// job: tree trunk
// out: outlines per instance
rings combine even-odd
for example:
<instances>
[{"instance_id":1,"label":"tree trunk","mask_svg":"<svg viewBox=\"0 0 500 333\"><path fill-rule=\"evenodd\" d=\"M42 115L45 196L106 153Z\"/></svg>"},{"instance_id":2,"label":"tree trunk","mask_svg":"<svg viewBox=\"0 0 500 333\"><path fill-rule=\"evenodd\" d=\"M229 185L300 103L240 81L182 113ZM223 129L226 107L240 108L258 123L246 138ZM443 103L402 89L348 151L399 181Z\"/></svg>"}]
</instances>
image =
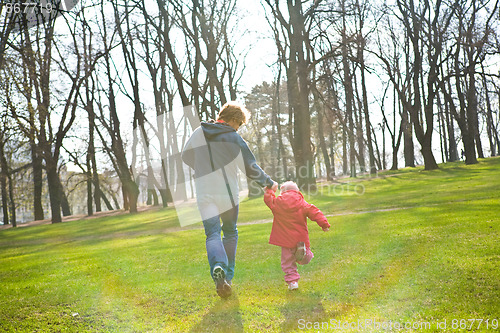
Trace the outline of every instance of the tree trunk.
<instances>
[{"instance_id":1,"label":"tree trunk","mask_svg":"<svg viewBox=\"0 0 500 333\"><path fill-rule=\"evenodd\" d=\"M311 138L309 99L309 95L310 91L309 87L310 81L309 64L304 51L308 44L306 38L308 35L305 29L305 17L302 11L302 2L299 0L287 0L290 17L290 55L288 72L289 103L294 113L294 120L293 127L294 131L293 144L294 155L296 164L296 174L299 187L304 190L311 189L315 186L314 167Z\"/></svg>"},{"instance_id":2,"label":"tree trunk","mask_svg":"<svg viewBox=\"0 0 500 333\"><path fill-rule=\"evenodd\" d=\"M139 193L139 189L137 183L131 179L127 179L124 185L125 192L127 196L129 208L130 213L136 213L137 211L137 206Z\"/></svg>"},{"instance_id":3,"label":"tree trunk","mask_svg":"<svg viewBox=\"0 0 500 333\"><path fill-rule=\"evenodd\" d=\"M496 148L494 134L492 107L490 99L488 87L488 83L485 75L483 73L482 78L485 95L486 107L486 122L487 132L490 148L490 152L491 156L496 156ZM482 72L485 73L484 63L481 62Z\"/></svg>"},{"instance_id":4,"label":"tree trunk","mask_svg":"<svg viewBox=\"0 0 500 333\"><path fill-rule=\"evenodd\" d=\"M288 155L285 147L283 141L283 132L280 120L281 108L281 95L280 91L281 81L281 65L279 71L276 82L276 86L274 95L274 99L275 103L274 105L275 111L273 112L274 122L276 126L276 130L278 141L278 153L278 165L280 161L282 166L281 175L282 180L286 180L288 175ZM278 176L277 181L280 180Z\"/></svg>"},{"instance_id":5,"label":"tree trunk","mask_svg":"<svg viewBox=\"0 0 500 333\"><path fill-rule=\"evenodd\" d=\"M354 129L353 110L354 92L352 82L352 78L349 61L346 21L346 17L345 0L341 2L342 9L342 44L341 48L343 72L343 80L345 91L345 109L347 122L346 123L348 127L347 132L349 148L349 161L350 177L356 177L355 148L355 136Z\"/></svg>"},{"instance_id":6,"label":"tree trunk","mask_svg":"<svg viewBox=\"0 0 500 333\"><path fill-rule=\"evenodd\" d=\"M403 106L402 117L402 128L404 136L404 151L405 167L415 167L415 159L414 146L412 130L411 123L409 122L407 110Z\"/></svg>"},{"instance_id":7,"label":"tree trunk","mask_svg":"<svg viewBox=\"0 0 500 333\"><path fill-rule=\"evenodd\" d=\"M439 168L432 153L432 141L434 108L438 75L438 65L443 45L443 36L446 32L450 24L453 11L441 11L442 2L437 2L432 11L426 6L416 6L413 0L408 2L398 0L396 4L401 13L409 45L411 45L413 62L411 68L412 97L407 95L406 87L403 88L387 62L391 81L397 88L398 94L404 108L408 110L410 116L410 120L413 125L416 137L420 144L426 170L431 170Z\"/></svg>"},{"instance_id":8,"label":"tree trunk","mask_svg":"<svg viewBox=\"0 0 500 333\"><path fill-rule=\"evenodd\" d=\"M427 170L434 170L439 168L435 159L432 151L431 138L431 133L428 133L424 138L423 142L421 146L421 152L423 156L424 160L424 169Z\"/></svg>"},{"instance_id":9,"label":"tree trunk","mask_svg":"<svg viewBox=\"0 0 500 333\"><path fill-rule=\"evenodd\" d=\"M438 114L437 113L438 121L438 126L440 139L440 143L441 155L443 163L448 160L448 156L449 156L447 139L445 123L444 116L443 104L441 102L440 95L438 92L437 96Z\"/></svg>"},{"instance_id":10,"label":"tree trunk","mask_svg":"<svg viewBox=\"0 0 500 333\"><path fill-rule=\"evenodd\" d=\"M57 167L54 161L50 158L46 160L46 164L47 180L48 184L50 201L51 215L52 223L57 223L62 222L61 211L61 200L62 200L60 183L59 176L57 172Z\"/></svg>"},{"instance_id":11,"label":"tree trunk","mask_svg":"<svg viewBox=\"0 0 500 333\"><path fill-rule=\"evenodd\" d=\"M13 227L17 227L16 205L14 194L14 185L12 177L12 173L11 175L10 173L8 178L9 184L10 210L10 214L12 225Z\"/></svg>"},{"instance_id":12,"label":"tree trunk","mask_svg":"<svg viewBox=\"0 0 500 333\"><path fill-rule=\"evenodd\" d=\"M344 119L344 123L342 125L342 155L343 175L348 175L348 169L349 171L348 163L349 163L347 147L348 136L347 119L347 113Z\"/></svg>"},{"instance_id":13,"label":"tree trunk","mask_svg":"<svg viewBox=\"0 0 500 333\"><path fill-rule=\"evenodd\" d=\"M122 192L123 202L124 210L129 210L130 208L129 202L128 193L126 189L124 184L122 182L122 188L121 186Z\"/></svg>"},{"instance_id":14,"label":"tree trunk","mask_svg":"<svg viewBox=\"0 0 500 333\"><path fill-rule=\"evenodd\" d=\"M380 150L378 143L377 136L374 136L375 151L377 155L375 156L377 157L376 160L377 166L379 170L383 170L384 168L381 157ZM373 128L372 126L372 132L375 132ZM384 140L385 142L385 139Z\"/></svg>"},{"instance_id":15,"label":"tree trunk","mask_svg":"<svg viewBox=\"0 0 500 333\"><path fill-rule=\"evenodd\" d=\"M95 116L93 106L89 104L88 114L89 112L89 133L88 158L89 160L87 165L89 174L88 176L91 177L91 181L93 185L94 189L93 194L93 199L95 206L96 213L102 211L101 202L101 196L100 183L99 176L97 168L97 163L95 153L94 135L95 121ZM93 103L93 101L89 101L89 103Z\"/></svg>"},{"instance_id":16,"label":"tree trunk","mask_svg":"<svg viewBox=\"0 0 500 333\"><path fill-rule=\"evenodd\" d=\"M403 132L403 127L402 122L401 122L398 133L398 135L397 139L393 140L392 163L391 170L397 170L398 168L398 153L400 145ZM394 129L394 139L396 134L395 131L395 127Z\"/></svg>"},{"instance_id":17,"label":"tree trunk","mask_svg":"<svg viewBox=\"0 0 500 333\"><path fill-rule=\"evenodd\" d=\"M281 64L279 64L279 70L272 95L271 114L271 152L271 177L276 180L279 166L280 158L280 151L278 134L279 118L277 114L279 109L279 82L281 79Z\"/></svg>"},{"instance_id":18,"label":"tree trunk","mask_svg":"<svg viewBox=\"0 0 500 333\"><path fill-rule=\"evenodd\" d=\"M0 136L0 182L2 202L3 217L3 221L4 225L10 224L9 217L9 200L7 185L8 175L9 173L7 161L5 155L4 146L5 148L5 142L2 133Z\"/></svg>"},{"instance_id":19,"label":"tree trunk","mask_svg":"<svg viewBox=\"0 0 500 333\"><path fill-rule=\"evenodd\" d=\"M356 165L355 161L356 153L354 129L353 111L353 107L352 103L353 99L353 93L351 77L349 68L349 64L347 60L347 48L346 53L343 57L344 73L344 82L346 97L346 107L347 129L347 133L349 149L349 168L351 177L356 177Z\"/></svg>"},{"instance_id":20,"label":"tree trunk","mask_svg":"<svg viewBox=\"0 0 500 333\"><path fill-rule=\"evenodd\" d=\"M382 159L383 169L385 170L387 169L386 156L386 127L384 123L382 126L382 137L383 141L382 146Z\"/></svg>"},{"instance_id":21,"label":"tree trunk","mask_svg":"<svg viewBox=\"0 0 500 333\"><path fill-rule=\"evenodd\" d=\"M366 130L369 159L370 174L376 174L377 170L375 163L375 158L372 139L371 125L370 120L368 99L368 95L366 86L366 82L365 71L366 71L364 57L363 52L361 52L361 80L363 99L363 107L365 118L365 126Z\"/></svg>"},{"instance_id":22,"label":"tree trunk","mask_svg":"<svg viewBox=\"0 0 500 333\"><path fill-rule=\"evenodd\" d=\"M176 200L187 200L187 194L185 184L186 181L183 167L183 163L181 157L181 153L179 150L179 145L177 135L170 135L167 140L170 141L171 152L174 157L174 162L172 167L175 168L174 179L173 179L175 186L175 196ZM177 132L173 116L173 103L171 97L169 100L169 109L167 112L167 117L166 121L168 122L167 128L171 134Z\"/></svg>"},{"instance_id":23,"label":"tree trunk","mask_svg":"<svg viewBox=\"0 0 500 333\"><path fill-rule=\"evenodd\" d=\"M455 135L455 130L453 120L454 116L458 120L459 116L456 110L455 103L450 93L451 89L451 83L448 81L446 85L444 82L440 84L441 90L443 94L445 102L445 112L448 136L449 148L449 154L448 161L450 162L459 161L458 150ZM441 67L441 72L444 73L443 67Z\"/></svg>"},{"instance_id":24,"label":"tree trunk","mask_svg":"<svg viewBox=\"0 0 500 333\"><path fill-rule=\"evenodd\" d=\"M102 191L100 187L99 188L99 195L100 197L104 202L108 210L113 210L113 208L111 204L104 193ZM117 209L119 209L119 207L116 201L115 201Z\"/></svg>"},{"instance_id":25,"label":"tree trunk","mask_svg":"<svg viewBox=\"0 0 500 333\"><path fill-rule=\"evenodd\" d=\"M359 165L360 172L362 173L366 172L365 153L364 154L365 149L364 145L363 128L362 124L363 122L362 109L362 105L357 105L360 107L354 108L355 123L356 133L356 143L358 147L357 153L357 157Z\"/></svg>"},{"instance_id":26,"label":"tree trunk","mask_svg":"<svg viewBox=\"0 0 500 333\"><path fill-rule=\"evenodd\" d=\"M354 69L353 77L353 81L355 90L353 97L353 111L356 135L355 136L356 140L356 144L358 148L356 152L357 157L359 165L359 169L361 173L366 173L365 152L364 142L363 127L363 112L362 97L360 97L358 86L358 82Z\"/></svg>"},{"instance_id":27,"label":"tree trunk","mask_svg":"<svg viewBox=\"0 0 500 333\"><path fill-rule=\"evenodd\" d=\"M456 141L455 136L455 130L452 115L451 117L450 107L449 103L445 103L445 118L448 137L448 142L449 146L448 151L448 157L447 161L452 162L456 161L459 159L458 154L458 150Z\"/></svg>"},{"instance_id":28,"label":"tree trunk","mask_svg":"<svg viewBox=\"0 0 500 333\"><path fill-rule=\"evenodd\" d=\"M137 198L139 194L139 190L132 177L128 164L120 131L120 123L117 112L116 99L113 87L114 83L113 73L111 69L110 50L110 46L106 44L107 42L107 27L105 23L103 25L103 36L105 52L104 56L106 73L108 84L109 116L109 124L105 124L109 135L111 138L111 148L110 150L115 161L114 165L122 185L122 189L124 205L125 210L128 210L132 213L137 212ZM107 22L106 21L105 12L101 3L101 13L103 22Z\"/></svg>"},{"instance_id":29,"label":"tree trunk","mask_svg":"<svg viewBox=\"0 0 500 333\"><path fill-rule=\"evenodd\" d=\"M86 163L87 168L86 173L87 196L87 215L92 217L93 213L93 202L92 181L92 174L91 169L90 154L87 154Z\"/></svg>"},{"instance_id":30,"label":"tree trunk","mask_svg":"<svg viewBox=\"0 0 500 333\"><path fill-rule=\"evenodd\" d=\"M474 136L470 134L470 133L467 129L466 131L462 131L462 141L464 146L465 156L465 163L469 165L472 164L476 164L478 163L477 158L475 152ZM463 127L467 127L467 124L463 124Z\"/></svg>"},{"instance_id":31,"label":"tree trunk","mask_svg":"<svg viewBox=\"0 0 500 333\"><path fill-rule=\"evenodd\" d=\"M330 163L331 173L328 175L331 179L333 182L334 177L336 176L335 159L335 153L333 145L334 140L333 129L330 128L329 143L330 147L330 151L329 155L330 159Z\"/></svg>"},{"instance_id":32,"label":"tree trunk","mask_svg":"<svg viewBox=\"0 0 500 333\"><path fill-rule=\"evenodd\" d=\"M58 175L57 177L60 189L61 203L61 208L63 216L70 216L71 214L71 210L67 196L64 190L64 188L60 178L59 173L57 173Z\"/></svg>"},{"instance_id":33,"label":"tree trunk","mask_svg":"<svg viewBox=\"0 0 500 333\"><path fill-rule=\"evenodd\" d=\"M33 136L30 135L29 139L30 143L31 156L33 169L33 205L34 219L35 221L44 219L44 212L42 202L43 180L43 174L42 157L39 149L39 145L35 141L35 132L33 114L34 116L34 111L32 107L30 108L31 104L28 104L28 109L32 111L30 114L30 121L32 124L30 130Z\"/></svg>"},{"instance_id":34,"label":"tree trunk","mask_svg":"<svg viewBox=\"0 0 500 333\"><path fill-rule=\"evenodd\" d=\"M324 162L325 164L327 180L332 181L333 180L330 159L326 143L324 131L324 109L321 105L318 92L317 92L316 88L313 88L314 104L317 113L318 133L317 139L318 139L320 148L322 153Z\"/></svg>"},{"instance_id":35,"label":"tree trunk","mask_svg":"<svg viewBox=\"0 0 500 333\"><path fill-rule=\"evenodd\" d=\"M280 25L283 29L277 32L275 41L279 51L280 61L285 65L287 78L289 114L293 128L290 139L295 162L295 170L298 186L304 190L315 188L314 162L311 138L311 117L309 107L311 64L311 56L309 32L310 25L306 24L314 10L304 13L302 7L302 0L287 0L288 15L283 16L279 4L266 0L266 2L272 9L276 23ZM281 36L286 40L287 47L283 47Z\"/></svg>"},{"instance_id":36,"label":"tree trunk","mask_svg":"<svg viewBox=\"0 0 500 333\"><path fill-rule=\"evenodd\" d=\"M456 79L456 85L457 93L459 97L460 105L460 111L458 111L450 92L452 87L448 83L448 90L442 82L441 84L441 89L447 102L450 111L456 120L460 129L462 140L464 147L465 160L466 164L473 164L477 163L476 155L475 152L474 137L470 130L467 122L466 111L467 107L466 106L464 95L461 90L461 87L458 76ZM455 69L458 67L457 58L455 60Z\"/></svg>"},{"instance_id":37,"label":"tree trunk","mask_svg":"<svg viewBox=\"0 0 500 333\"><path fill-rule=\"evenodd\" d=\"M468 76L469 78L469 82L467 92L467 119L470 132L472 133L475 144L475 148L477 149L477 156L480 158L484 158L480 136L479 129L477 100L476 87L475 70L475 66L470 65ZM473 61L472 58L468 61Z\"/></svg>"}]
</instances>

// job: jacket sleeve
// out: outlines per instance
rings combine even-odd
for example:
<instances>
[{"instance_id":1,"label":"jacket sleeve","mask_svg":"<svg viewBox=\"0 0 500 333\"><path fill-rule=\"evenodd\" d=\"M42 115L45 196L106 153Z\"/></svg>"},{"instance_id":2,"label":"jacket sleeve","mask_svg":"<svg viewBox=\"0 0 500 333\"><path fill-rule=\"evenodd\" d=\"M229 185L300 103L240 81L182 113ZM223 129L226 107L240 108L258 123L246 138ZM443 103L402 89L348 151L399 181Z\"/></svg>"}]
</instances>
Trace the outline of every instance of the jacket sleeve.
<instances>
[{"instance_id":1,"label":"jacket sleeve","mask_svg":"<svg viewBox=\"0 0 500 333\"><path fill-rule=\"evenodd\" d=\"M265 192L264 197L264 201L268 207L272 210L274 209L275 205L276 198L275 193L272 189L267 189Z\"/></svg>"},{"instance_id":2,"label":"jacket sleeve","mask_svg":"<svg viewBox=\"0 0 500 333\"><path fill-rule=\"evenodd\" d=\"M263 187L267 186L269 187L273 185L273 181L270 176L265 173L257 163L255 157L244 140L239 136L239 144L241 151L243 159L244 167L246 176L252 180L256 181L259 185Z\"/></svg>"},{"instance_id":3,"label":"jacket sleeve","mask_svg":"<svg viewBox=\"0 0 500 333\"><path fill-rule=\"evenodd\" d=\"M181 154L182 160L183 162L193 169L194 169L194 151L187 145L183 148L182 155Z\"/></svg>"},{"instance_id":4,"label":"jacket sleeve","mask_svg":"<svg viewBox=\"0 0 500 333\"><path fill-rule=\"evenodd\" d=\"M195 163L195 152L193 146L193 142L195 134L194 132L193 134L188 140L183 149L181 153L181 157L183 162L193 169L194 169Z\"/></svg>"},{"instance_id":5,"label":"jacket sleeve","mask_svg":"<svg viewBox=\"0 0 500 333\"><path fill-rule=\"evenodd\" d=\"M327 219L324 215L315 205L309 204L308 203L307 213L307 217L311 220L316 222L322 229L331 227Z\"/></svg>"}]
</instances>

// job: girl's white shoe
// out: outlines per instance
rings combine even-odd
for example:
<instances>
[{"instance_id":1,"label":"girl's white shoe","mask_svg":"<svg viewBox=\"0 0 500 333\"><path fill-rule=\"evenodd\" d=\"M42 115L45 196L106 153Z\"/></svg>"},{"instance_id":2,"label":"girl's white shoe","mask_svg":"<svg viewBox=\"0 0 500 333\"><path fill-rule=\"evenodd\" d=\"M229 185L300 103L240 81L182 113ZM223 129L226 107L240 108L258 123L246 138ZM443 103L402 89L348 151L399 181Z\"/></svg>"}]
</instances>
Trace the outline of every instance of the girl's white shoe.
<instances>
[{"instance_id":1,"label":"girl's white shoe","mask_svg":"<svg viewBox=\"0 0 500 333\"><path fill-rule=\"evenodd\" d=\"M293 290L297 290L298 288L298 282L290 282L288 285L288 290L292 291Z\"/></svg>"}]
</instances>

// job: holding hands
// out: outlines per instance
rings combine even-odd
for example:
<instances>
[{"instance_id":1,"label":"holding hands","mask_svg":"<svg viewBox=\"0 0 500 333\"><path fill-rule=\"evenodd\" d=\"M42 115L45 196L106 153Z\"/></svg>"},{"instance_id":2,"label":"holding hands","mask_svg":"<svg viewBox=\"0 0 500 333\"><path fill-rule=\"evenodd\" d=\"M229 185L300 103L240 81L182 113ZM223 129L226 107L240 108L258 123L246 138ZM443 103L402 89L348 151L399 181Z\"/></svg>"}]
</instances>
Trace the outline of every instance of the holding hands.
<instances>
[{"instance_id":1,"label":"holding hands","mask_svg":"<svg viewBox=\"0 0 500 333\"><path fill-rule=\"evenodd\" d=\"M272 186L271 189L272 191L276 192L278 188L278 183L275 181L274 181Z\"/></svg>"}]
</instances>

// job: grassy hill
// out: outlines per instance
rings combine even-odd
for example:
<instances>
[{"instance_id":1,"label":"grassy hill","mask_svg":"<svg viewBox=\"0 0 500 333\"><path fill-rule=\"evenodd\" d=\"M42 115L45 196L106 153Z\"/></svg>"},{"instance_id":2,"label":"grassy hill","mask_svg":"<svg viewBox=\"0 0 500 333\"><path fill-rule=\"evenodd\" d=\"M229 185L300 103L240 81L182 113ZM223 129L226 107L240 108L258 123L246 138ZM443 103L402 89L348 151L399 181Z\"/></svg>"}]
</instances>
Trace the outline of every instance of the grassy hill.
<instances>
[{"instance_id":1,"label":"grassy hill","mask_svg":"<svg viewBox=\"0 0 500 333\"><path fill-rule=\"evenodd\" d=\"M244 201L241 206L236 274L234 281L234 295L228 300L218 299L208 273L203 230L199 224L179 229L173 208L142 213L0 231L0 328L6 331L33 332L67 331L72 332L232 332L260 330L274 332L331 331L342 326L348 331L384 331L388 328L419 331L455 332L461 330L486 331L500 328L500 158L489 158L471 167L458 162L441 165L439 170L428 171L418 168L380 173L377 178L344 179L332 184L325 184L306 198L328 214L332 229L326 234L313 222L309 226L311 244L315 257L309 265L298 267L302 277L298 292L288 292L280 266L280 248L268 244L272 215L260 198Z\"/></svg>"}]
</instances>

